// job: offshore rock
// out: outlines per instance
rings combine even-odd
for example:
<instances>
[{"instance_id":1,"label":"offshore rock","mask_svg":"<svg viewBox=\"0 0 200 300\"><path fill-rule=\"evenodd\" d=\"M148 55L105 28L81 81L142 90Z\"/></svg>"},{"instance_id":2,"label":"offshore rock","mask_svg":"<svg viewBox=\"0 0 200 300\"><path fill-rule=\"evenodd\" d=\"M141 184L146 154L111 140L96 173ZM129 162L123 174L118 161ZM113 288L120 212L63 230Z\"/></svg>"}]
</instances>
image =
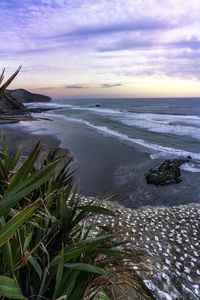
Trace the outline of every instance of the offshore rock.
<instances>
[{"instance_id":1,"label":"offshore rock","mask_svg":"<svg viewBox=\"0 0 200 300\"><path fill-rule=\"evenodd\" d=\"M164 185L181 182L181 175L180 166L185 163L189 161L192 158L188 157L187 159L183 159L165 160L158 168L152 169L151 168L147 174L145 174L146 180L148 184L160 185Z\"/></svg>"}]
</instances>

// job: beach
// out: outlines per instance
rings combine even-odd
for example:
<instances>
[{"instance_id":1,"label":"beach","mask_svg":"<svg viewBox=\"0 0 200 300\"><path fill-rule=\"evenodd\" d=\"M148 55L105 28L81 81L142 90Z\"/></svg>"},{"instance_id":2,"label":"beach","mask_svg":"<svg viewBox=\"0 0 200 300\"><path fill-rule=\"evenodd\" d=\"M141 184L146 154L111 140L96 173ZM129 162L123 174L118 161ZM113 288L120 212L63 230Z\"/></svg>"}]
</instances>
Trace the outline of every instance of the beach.
<instances>
[{"instance_id":1,"label":"beach","mask_svg":"<svg viewBox=\"0 0 200 300\"><path fill-rule=\"evenodd\" d=\"M169 104L170 100L166 100L169 107L166 114L161 114L161 110L166 104L161 103L159 108L147 101L139 103L134 100L128 102L127 107L123 112L125 121L127 112L131 106L132 113L128 112L128 117L134 125L124 126L115 120L116 116L121 119L121 112L123 101L102 101L102 107L95 108L96 99L83 105L83 100L73 104L56 101L44 104L29 104L33 109L42 106L46 108L51 107L53 110L33 115L35 117L43 117L51 120L44 120L29 122L20 122L14 129L34 136L35 141L46 136L59 141L59 147L63 149L69 149L74 158L73 166L76 170L78 186L81 193L86 196L92 196L117 194L119 202L127 207L136 208L147 205L156 206L171 206L199 202L200 191L199 180L199 170L198 152L200 148L199 140L180 134L180 127L182 132L188 128L187 123L191 121L192 135L197 134L199 117L191 115L199 112L195 108L198 103L194 103L190 110L180 106ZM159 166L166 159L171 159L181 157L186 158L190 153L192 158L190 162L181 166L181 182L176 184L157 186L146 182L145 175L151 169ZM155 133L139 127L142 122L160 132ZM169 128L173 130L173 134L163 133L164 129L168 132ZM141 117L148 118L148 120L141 121ZM181 109L181 114L177 115L178 109ZM9 131L14 127L10 124ZM149 148L142 146L148 144ZM141 137L145 138L142 143ZM172 116L172 106L174 110Z\"/></svg>"},{"instance_id":2,"label":"beach","mask_svg":"<svg viewBox=\"0 0 200 300\"><path fill-rule=\"evenodd\" d=\"M200 209L199 198L200 192L198 182L198 173L182 170L182 181L177 184L162 186L148 185L145 178L145 173L150 169L160 165L164 161L160 156L152 160L148 152L142 151L140 146L120 141L111 135L106 135L85 124L72 120L64 122L57 117L54 111L38 115L49 118L40 120L29 121L21 121L15 124L5 124L0 127L7 135L9 147L13 150L20 144L24 145L23 154L28 155L35 144L40 140L44 151L57 149L75 157L71 168L76 169L77 181L83 203L87 203L94 195L101 205L112 210L117 214L117 218L98 216L95 220L96 224L118 226L124 233L124 239L129 241L129 246L145 250L149 256L148 272L142 272L136 269L143 278L146 285L153 293L158 300L179 299L197 300L200 296L199 284L200 280L199 264L200 246L198 239L200 235ZM115 202L104 201L104 199L115 194Z\"/></svg>"},{"instance_id":3,"label":"beach","mask_svg":"<svg viewBox=\"0 0 200 300\"><path fill-rule=\"evenodd\" d=\"M1 31L0 110L0 252L0 299L115 300L200 300L200 17L200 0L169 0L136 0L76 0L72 1L62 0L1 0L0 5Z\"/></svg>"}]
</instances>

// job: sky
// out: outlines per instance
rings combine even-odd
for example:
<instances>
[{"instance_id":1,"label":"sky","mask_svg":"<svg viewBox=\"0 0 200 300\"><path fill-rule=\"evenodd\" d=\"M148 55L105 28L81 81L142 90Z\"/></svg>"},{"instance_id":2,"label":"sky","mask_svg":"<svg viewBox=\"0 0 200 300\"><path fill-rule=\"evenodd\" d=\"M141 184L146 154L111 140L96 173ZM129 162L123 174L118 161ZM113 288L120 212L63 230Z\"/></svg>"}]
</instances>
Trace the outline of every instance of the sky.
<instances>
[{"instance_id":1,"label":"sky","mask_svg":"<svg viewBox=\"0 0 200 300\"><path fill-rule=\"evenodd\" d=\"M58 0L0 0L0 68L6 67L6 75L9 76L20 65L24 66L10 88L22 88L60 98L71 97L157 97L200 97L200 0L194 0Z\"/></svg>"}]
</instances>

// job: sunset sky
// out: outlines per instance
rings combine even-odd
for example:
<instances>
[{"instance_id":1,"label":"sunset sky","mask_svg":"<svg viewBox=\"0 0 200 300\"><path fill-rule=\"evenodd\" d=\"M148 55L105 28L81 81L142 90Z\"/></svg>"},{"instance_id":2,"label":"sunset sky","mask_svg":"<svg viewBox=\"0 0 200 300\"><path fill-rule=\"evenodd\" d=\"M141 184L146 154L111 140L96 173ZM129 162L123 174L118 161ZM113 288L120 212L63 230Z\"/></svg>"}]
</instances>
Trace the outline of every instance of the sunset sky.
<instances>
[{"instance_id":1,"label":"sunset sky","mask_svg":"<svg viewBox=\"0 0 200 300\"><path fill-rule=\"evenodd\" d=\"M6 1L0 0L0 17L1 33L0 44L0 68L6 67L8 77L19 65L23 65L22 71L13 83L12 88L20 87L57 97L141 97L200 96L200 0L73 0L14 0Z\"/></svg>"}]
</instances>

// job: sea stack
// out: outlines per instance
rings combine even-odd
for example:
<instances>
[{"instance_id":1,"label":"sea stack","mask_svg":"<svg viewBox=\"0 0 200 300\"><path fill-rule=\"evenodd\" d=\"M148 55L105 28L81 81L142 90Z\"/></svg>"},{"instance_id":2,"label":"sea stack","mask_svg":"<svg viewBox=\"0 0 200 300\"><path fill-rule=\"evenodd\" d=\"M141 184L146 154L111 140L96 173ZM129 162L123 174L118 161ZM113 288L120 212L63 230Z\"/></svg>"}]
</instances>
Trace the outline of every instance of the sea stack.
<instances>
[{"instance_id":1,"label":"sea stack","mask_svg":"<svg viewBox=\"0 0 200 300\"><path fill-rule=\"evenodd\" d=\"M8 87L17 75L21 69L21 65L8 80L2 85L2 83L4 79L5 67L3 70L0 76L0 114L6 114L15 113L13 114L25 113L27 110L25 106L19 101L11 95L7 93L6 92L7 87Z\"/></svg>"}]
</instances>

